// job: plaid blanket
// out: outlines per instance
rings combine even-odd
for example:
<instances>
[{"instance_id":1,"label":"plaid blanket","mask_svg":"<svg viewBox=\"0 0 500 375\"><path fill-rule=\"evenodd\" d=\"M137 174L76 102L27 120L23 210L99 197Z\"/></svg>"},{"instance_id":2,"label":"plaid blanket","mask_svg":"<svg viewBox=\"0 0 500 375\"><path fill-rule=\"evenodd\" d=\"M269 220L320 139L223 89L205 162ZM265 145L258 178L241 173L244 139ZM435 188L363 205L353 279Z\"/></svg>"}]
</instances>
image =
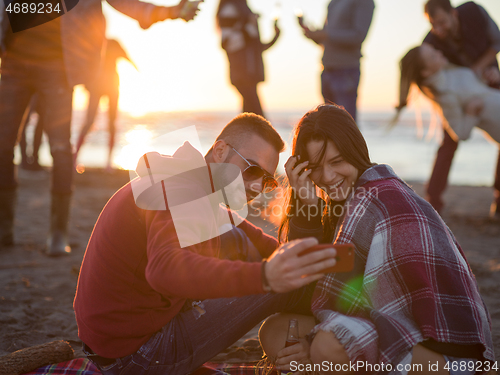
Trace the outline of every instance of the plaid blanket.
<instances>
[{"instance_id":1,"label":"plaid blanket","mask_svg":"<svg viewBox=\"0 0 500 375\"><path fill-rule=\"evenodd\" d=\"M202 367L190 374L193 375L251 375L260 374L260 372L256 372L256 368L255 364L225 364L206 362ZM276 369L267 375L281 375Z\"/></svg>"},{"instance_id":2,"label":"plaid blanket","mask_svg":"<svg viewBox=\"0 0 500 375\"><path fill-rule=\"evenodd\" d=\"M101 375L101 373L95 366L95 365L86 358L77 358L70 361L41 367L31 372L24 374L25 375L65 375Z\"/></svg>"},{"instance_id":3,"label":"plaid blanket","mask_svg":"<svg viewBox=\"0 0 500 375\"><path fill-rule=\"evenodd\" d=\"M369 169L360 177L350 198L345 202L343 215L338 222L334 243L354 243L356 250L354 271L327 275L317 283L312 303L313 313L320 322L314 330L332 331L344 346L352 362L359 361L372 364L392 364L394 368L392 373L397 374L396 365L411 363L411 349L418 343L431 338L438 342L477 346L485 359L494 360L490 318L479 293L477 284L463 253L450 230L431 206L395 175L391 167L384 165L378 165ZM290 225L290 230L299 230L296 225Z\"/></svg>"},{"instance_id":4,"label":"plaid blanket","mask_svg":"<svg viewBox=\"0 0 500 375\"><path fill-rule=\"evenodd\" d=\"M31 372L22 375L101 375L101 372L96 368L92 362L85 358L78 358L67 362L41 367ZM192 375L255 375L255 365L247 364L224 364L207 362L201 367L192 373ZM279 373L275 370L270 375L279 375Z\"/></svg>"}]
</instances>

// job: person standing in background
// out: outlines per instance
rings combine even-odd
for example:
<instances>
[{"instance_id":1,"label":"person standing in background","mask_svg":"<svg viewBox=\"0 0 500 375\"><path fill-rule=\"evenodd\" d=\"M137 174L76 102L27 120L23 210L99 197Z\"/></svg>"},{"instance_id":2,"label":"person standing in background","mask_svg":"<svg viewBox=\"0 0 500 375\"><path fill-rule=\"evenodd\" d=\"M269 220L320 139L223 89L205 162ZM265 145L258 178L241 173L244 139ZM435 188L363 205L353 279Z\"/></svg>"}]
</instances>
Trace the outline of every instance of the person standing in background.
<instances>
[{"instance_id":1,"label":"person standing in background","mask_svg":"<svg viewBox=\"0 0 500 375\"><path fill-rule=\"evenodd\" d=\"M88 0L82 1L66 0L61 3L65 13L59 18L49 14L45 22L16 29L16 24L5 16L4 2L0 2L0 12L3 16L0 31L1 68L0 93L0 249L14 244L14 218L17 184L14 163L14 149L23 115L33 95L37 94L40 101L41 116L44 121L44 130L48 136L53 161L50 229L47 241L47 254L51 256L65 255L71 251L68 242L68 222L72 191L73 159L70 137L73 85L91 82L98 70L105 33L105 23L101 0ZM181 17L186 20L193 19L198 10L197 6L184 13L187 0L181 0L178 5L168 7L158 6L137 0L108 0L109 4L121 12L139 21L140 26L145 29L157 22Z\"/></svg>"},{"instance_id":2,"label":"person standing in background","mask_svg":"<svg viewBox=\"0 0 500 375\"><path fill-rule=\"evenodd\" d=\"M324 47L323 63L324 69L321 76L322 93L325 103L334 103L344 107L356 121L356 109L357 93L360 77L360 68L361 48L369 30L373 16L375 5L373 0L332 0L328 6L327 19L323 28L316 30L311 29L304 24L300 16L299 22L307 38Z\"/></svg>"},{"instance_id":3,"label":"person standing in background","mask_svg":"<svg viewBox=\"0 0 500 375\"><path fill-rule=\"evenodd\" d=\"M221 31L221 42L222 48L226 51L229 62L230 78L231 82L242 96L243 104L243 112L249 112L264 116L260 100L257 91L257 84L265 80L262 52L272 47L279 37L280 31L276 21L274 25L275 31L275 36L269 43L265 44L261 42L258 24L258 19L259 15L252 12L248 5L246 0L220 0L216 16L218 25Z\"/></svg>"},{"instance_id":4,"label":"person standing in background","mask_svg":"<svg viewBox=\"0 0 500 375\"><path fill-rule=\"evenodd\" d=\"M452 7L449 0L428 0L424 7L424 11L432 27L424 41L443 53L450 63L471 68L477 76L492 87L499 88L500 82L500 74L496 56L500 49L500 32L498 27L483 7L473 2L464 3L456 8ZM432 173L427 188L427 199L439 213L444 207L441 197L447 185L447 180L455 152L459 144L444 130L442 143L437 153ZM500 218L500 151L495 173L494 192L494 200L491 206L490 213L492 217Z\"/></svg>"},{"instance_id":5,"label":"person standing in background","mask_svg":"<svg viewBox=\"0 0 500 375\"><path fill-rule=\"evenodd\" d=\"M116 129L115 124L118 107L119 93L119 77L116 69L116 65L119 58L123 58L130 62L138 71L137 67L117 40L111 39L106 41L105 52L100 72L94 81L86 86L89 93L89 98L85 122L80 132L78 139L74 156L74 164L76 165L77 156L80 149L84 142L85 138L92 126L99 106L100 99L103 95L108 97L108 117L109 149L106 167L106 171L112 171L111 163L112 151L114 146Z\"/></svg>"}]
</instances>

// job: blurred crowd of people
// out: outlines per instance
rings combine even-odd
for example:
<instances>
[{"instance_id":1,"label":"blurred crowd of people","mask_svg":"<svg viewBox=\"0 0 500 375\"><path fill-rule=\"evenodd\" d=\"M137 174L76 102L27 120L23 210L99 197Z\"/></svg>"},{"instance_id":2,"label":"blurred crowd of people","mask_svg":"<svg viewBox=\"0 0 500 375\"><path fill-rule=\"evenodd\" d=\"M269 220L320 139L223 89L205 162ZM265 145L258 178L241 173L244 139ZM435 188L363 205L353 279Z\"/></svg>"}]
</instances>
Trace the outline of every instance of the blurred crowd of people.
<instances>
[{"instance_id":1,"label":"blurred crowd of people","mask_svg":"<svg viewBox=\"0 0 500 375\"><path fill-rule=\"evenodd\" d=\"M22 156L21 167L39 171L38 154L43 132L47 135L53 160L52 176L51 227L47 242L48 255L68 254L67 225L72 189L72 177L78 154L94 121L101 96L108 96L109 150L106 169L110 170L115 137L119 87L119 79L116 69L117 58L125 58L135 66L117 40L105 40L105 22L99 0L72 3L62 17L38 20L37 26L14 32L9 27L9 18L3 8L1 26L0 139L0 242L4 247L13 244L13 225L17 183L13 158L15 145L19 142ZM401 61L401 92L398 112L406 106L409 88L414 83L437 104L443 115L443 142L439 149L427 189L428 199L439 213L443 208L442 195L446 187L451 164L459 141L467 138L475 125L484 130L496 141L500 139L500 126L496 116L500 77L496 56L500 48L500 31L485 9L474 2L468 2L455 8L446 0L428 0L424 10L432 28L421 45ZM324 102L341 105L356 119L356 103L361 70L360 63L362 46L371 25L375 7L374 0L333 0L328 4L327 17L322 29L312 29L300 14L297 19L304 36L324 48L321 86ZM265 115L258 93L258 83L265 79L262 53L276 44L281 32L277 20L274 25L276 35L268 42L262 42L259 31L258 15L252 11L246 0L220 0L216 17L221 36L221 45L228 57L230 81L241 95L243 112ZM200 1L190 2L183 0L175 6L165 7L134 0L108 0L110 4L121 12L136 19L144 30L156 22L179 18L190 21L196 16ZM85 120L74 149L70 141L71 105L74 85L84 83L89 92L89 102ZM491 215L500 215L500 157L499 153ZM30 146L26 140L26 127L33 112L39 115Z\"/></svg>"}]
</instances>

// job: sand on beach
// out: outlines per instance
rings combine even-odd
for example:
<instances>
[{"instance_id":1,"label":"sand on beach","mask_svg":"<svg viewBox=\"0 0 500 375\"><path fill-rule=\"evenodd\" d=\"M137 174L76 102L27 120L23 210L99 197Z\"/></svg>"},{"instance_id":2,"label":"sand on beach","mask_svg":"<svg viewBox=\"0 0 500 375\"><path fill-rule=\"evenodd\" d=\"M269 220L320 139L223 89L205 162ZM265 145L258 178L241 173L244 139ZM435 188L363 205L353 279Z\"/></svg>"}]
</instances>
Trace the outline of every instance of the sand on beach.
<instances>
[{"instance_id":1,"label":"sand on beach","mask_svg":"<svg viewBox=\"0 0 500 375\"><path fill-rule=\"evenodd\" d=\"M75 349L78 356L82 356L72 304L75 292L79 268L83 258L87 242L100 212L112 194L129 180L128 171L116 171L110 175L97 168L75 176L75 187L71 211L70 232L73 251L71 255L61 258L48 258L43 253L46 235L49 229L50 173L19 171L19 182L18 203L15 222L15 234L16 246L0 251L0 356L24 348L60 339L69 341ZM445 197L447 205L443 217L458 239L476 276L483 297L489 309L493 324L493 335L496 358L500 357L500 222L488 219L488 212L492 197L492 190L488 187L450 186ZM255 223L271 234L275 225L256 218ZM422 195L424 188L421 183L412 183L413 188ZM255 336L255 330L246 336Z\"/></svg>"}]
</instances>

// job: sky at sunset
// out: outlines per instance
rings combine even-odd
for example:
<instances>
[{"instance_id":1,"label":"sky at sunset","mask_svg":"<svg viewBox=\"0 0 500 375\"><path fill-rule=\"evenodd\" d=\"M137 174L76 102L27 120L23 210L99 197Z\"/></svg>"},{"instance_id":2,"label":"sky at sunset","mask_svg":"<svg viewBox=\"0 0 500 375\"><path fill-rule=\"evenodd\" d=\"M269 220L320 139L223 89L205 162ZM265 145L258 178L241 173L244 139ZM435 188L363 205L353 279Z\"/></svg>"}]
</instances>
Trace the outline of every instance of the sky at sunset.
<instances>
[{"instance_id":1,"label":"sky at sunset","mask_svg":"<svg viewBox=\"0 0 500 375\"><path fill-rule=\"evenodd\" d=\"M104 4L104 10L108 23L107 37L118 39L138 66L138 72L127 62L118 63L121 82L120 109L138 116L151 111L237 111L240 107L240 98L229 82L227 57L220 47L220 35L215 24L215 16L218 0L205 0L196 19L188 23L178 20L159 23L146 30L142 30L135 21ZM253 11L261 15L259 22L263 41L267 42L273 35L273 19L278 16L282 33L277 43L264 54L266 81L258 86L265 110L307 110L321 102L320 81L322 49L304 37L297 23L295 13L300 8L308 25L321 28L325 19L328 0L248 0ZM423 13L424 0L375 0L376 6L371 28L363 46L362 72L358 105L361 110L390 110L396 104L399 75L397 62L409 48L420 43L430 27ZM477 0L489 13L496 22L500 25L500 0ZM75 106L85 107L85 96L80 89L75 98ZM156 0L157 5L172 5L176 3L168 0ZM451 1L456 6L464 1Z\"/></svg>"}]
</instances>

